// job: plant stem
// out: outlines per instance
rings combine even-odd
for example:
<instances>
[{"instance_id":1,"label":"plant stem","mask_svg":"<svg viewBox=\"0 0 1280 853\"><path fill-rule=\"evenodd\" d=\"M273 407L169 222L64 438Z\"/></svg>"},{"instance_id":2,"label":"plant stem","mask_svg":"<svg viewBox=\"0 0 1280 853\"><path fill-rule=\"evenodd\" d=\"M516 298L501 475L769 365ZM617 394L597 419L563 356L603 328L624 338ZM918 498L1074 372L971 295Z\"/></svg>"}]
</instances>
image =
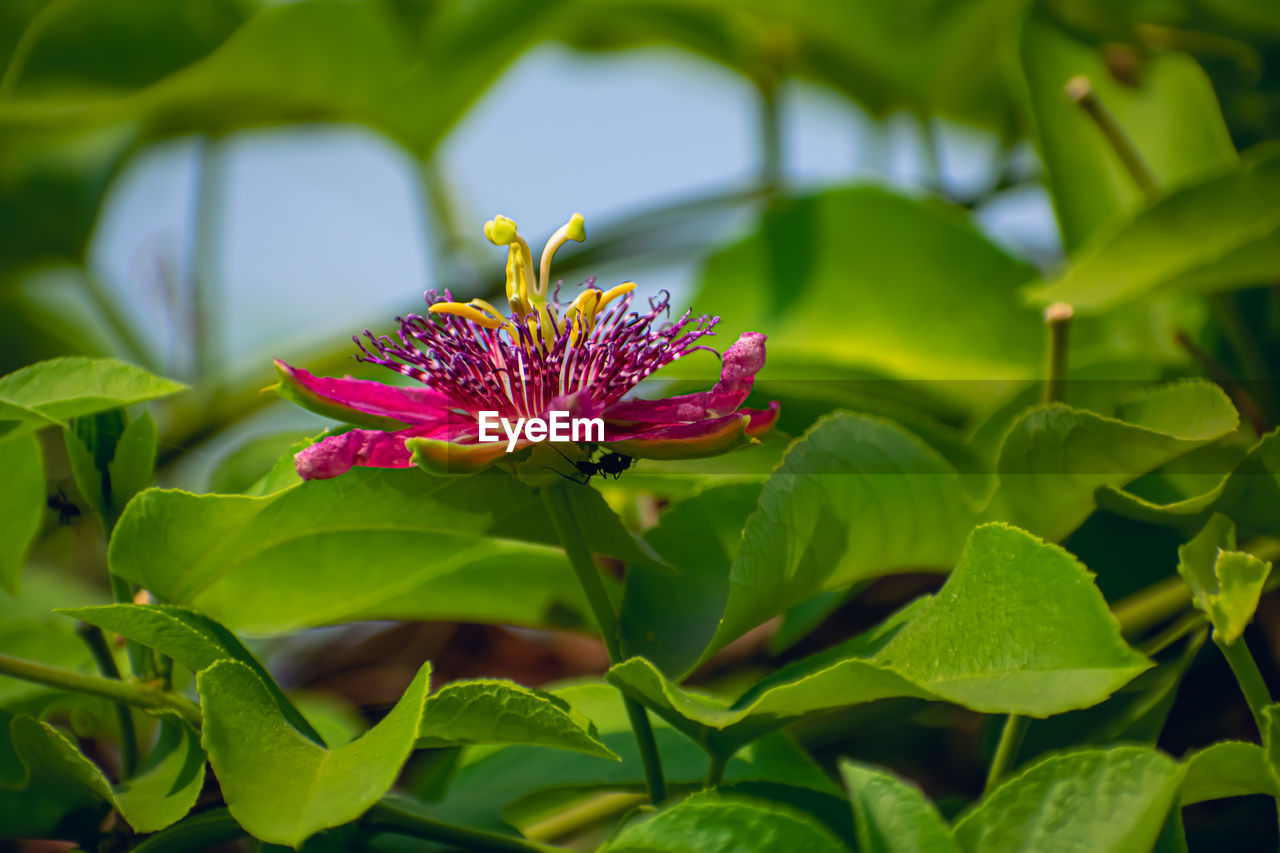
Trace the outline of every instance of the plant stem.
<instances>
[{"instance_id":1,"label":"plant stem","mask_svg":"<svg viewBox=\"0 0 1280 853\"><path fill-rule=\"evenodd\" d=\"M1045 308L1044 317L1048 330L1048 348L1044 397L1044 403L1059 403L1064 400L1065 394L1070 325L1073 315L1073 308L1066 303L1056 302Z\"/></svg>"},{"instance_id":2,"label":"plant stem","mask_svg":"<svg viewBox=\"0 0 1280 853\"><path fill-rule=\"evenodd\" d=\"M549 841L567 836L583 828L647 802L647 797L643 794L623 792L612 792L599 795L523 829L525 837L537 841Z\"/></svg>"},{"instance_id":3,"label":"plant stem","mask_svg":"<svg viewBox=\"0 0 1280 853\"><path fill-rule=\"evenodd\" d=\"M211 305L211 293L216 277L216 261L220 246L219 230L221 225L227 155L222 140L216 136L203 139L198 155L196 194L194 216L194 238L190 274L192 373L196 380L206 379L216 365L218 348L217 326L213 319L216 306Z\"/></svg>"},{"instance_id":4,"label":"plant stem","mask_svg":"<svg viewBox=\"0 0 1280 853\"><path fill-rule=\"evenodd\" d=\"M774 79L756 81L759 107L760 163L760 183L769 193L776 193L781 189L783 177L782 140L782 121L778 93L778 81Z\"/></svg>"},{"instance_id":5,"label":"plant stem","mask_svg":"<svg viewBox=\"0 0 1280 853\"><path fill-rule=\"evenodd\" d=\"M617 636L617 615L600 578L575 518L567 485L553 484L542 488L542 494L550 519L589 602L611 662L620 663L621 651ZM623 698L629 720L636 737L651 800L656 806L667 798L659 752L645 708L624 694Z\"/></svg>"},{"instance_id":6,"label":"plant stem","mask_svg":"<svg viewBox=\"0 0 1280 853\"><path fill-rule=\"evenodd\" d=\"M1010 714L1006 719L998 745L990 766L984 790L990 792L1014 765L1017 753L1025 736L1029 722L1028 718L1015 714Z\"/></svg>"},{"instance_id":7,"label":"plant stem","mask_svg":"<svg viewBox=\"0 0 1280 853\"><path fill-rule=\"evenodd\" d=\"M369 828L442 843L459 849L481 853L549 853L560 849L519 838L457 826L409 812L384 802L379 802L372 807L361 820L362 824Z\"/></svg>"},{"instance_id":8,"label":"plant stem","mask_svg":"<svg viewBox=\"0 0 1280 853\"><path fill-rule=\"evenodd\" d=\"M1080 75L1070 79L1064 88L1068 98L1077 104L1095 124L1141 192L1150 199L1159 189L1154 176L1132 142L1111 113L1097 96L1088 77Z\"/></svg>"},{"instance_id":9,"label":"plant stem","mask_svg":"<svg viewBox=\"0 0 1280 853\"><path fill-rule=\"evenodd\" d=\"M136 771L138 760L138 748L133 716L128 705L117 701L115 705L120 736L121 768L122 778L129 779ZM107 678L121 681L121 675L103 633L99 627L82 622L77 631L89 648L102 675Z\"/></svg>"},{"instance_id":10,"label":"plant stem","mask_svg":"<svg viewBox=\"0 0 1280 853\"><path fill-rule=\"evenodd\" d=\"M0 654L0 674L53 687L96 696L149 711L174 710L195 727L200 726L201 716L199 706L179 694L165 692L149 686L52 668L40 663Z\"/></svg>"},{"instance_id":11,"label":"plant stem","mask_svg":"<svg viewBox=\"0 0 1280 853\"><path fill-rule=\"evenodd\" d=\"M729 757L716 754L712 754L707 776L704 784L704 788L711 789L719 786L723 780Z\"/></svg>"},{"instance_id":12,"label":"plant stem","mask_svg":"<svg viewBox=\"0 0 1280 853\"><path fill-rule=\"evenodd\" d=\"M247 835L224 806L188 817L148 837L133 849L133 853L189 853L221 847Z\"/></svg>"},{"instance_id":13,"label":"plant stem","mask_svg":"<svg viewBox=\"0 0 1280 853\"><path fill-rule=\"evenodd\" d=\"M1261 735L1266 739L1266 726L1263 711L1273 701L1258 667L1243 638L1237 638L1235 642L1227 644L1215 636L1214 641L1225 657L1242 691L1252 713Z\"/></svg>"}]
</instances>

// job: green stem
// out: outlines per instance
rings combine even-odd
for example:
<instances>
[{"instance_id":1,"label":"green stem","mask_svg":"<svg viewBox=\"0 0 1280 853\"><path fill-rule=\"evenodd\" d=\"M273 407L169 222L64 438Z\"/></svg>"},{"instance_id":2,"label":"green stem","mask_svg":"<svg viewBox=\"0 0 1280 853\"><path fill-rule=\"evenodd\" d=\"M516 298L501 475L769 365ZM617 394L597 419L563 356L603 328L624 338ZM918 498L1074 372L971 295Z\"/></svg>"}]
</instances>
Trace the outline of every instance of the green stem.
<instances>
[{"instance_id":1,"label":"green stem","mask_svg":"<svg viewBox=\"0 0 1280 853\"><path fill-rule=\"evenodd\" d=\"M644 794L624 792L612 792L595 796L588 800L531 825L524 827L523 832L527 838L537 841L549 841L568 836L582 829L647 802L647 798Z\"/></svg>"},{"instance_id":2,"label":"green stem","mask_svg":"<svg viewBox=\"0 0 1280 853\"><path fill-rule=\"evenodd\" d=\"M777 79L757 80L757 89L759 101L760 167L760 184L772 193L781 190L783 179L782 134L782 119L778 94Z\"/></svg>"},{"instance_id":3,"label":"green stem","mask_svg":"<svg viewBox=\"0 0 1280 853\"><path fill-rule=\"evenodd\" d=\"M1067 83L1065 89L1068 98L1080 106L1097 127L1141 192L1150 199L1158 192L1158 184L1153 174L1128 136L1094 91L1091 82L1086 76L1081 75L1071 78Z\"/></svg>"},{"instance_id":4,"label":"green stem","mask_svg":"<svg viewBox=\"0 0 1280 853\"><path fill-rule=\"evenodd\" d=\"M1242 691L1252 713L1261 735L1266 739L1266 730L1264 709L1272 703L1272 699L1258 667L1243 638L1237 638L1235 642L1228 644L1224 643L1215 636L1214 641L1225 657Z\"/></svg>"},{"instance_id":5,"label":"green stem","mask_svg":"<svg viewBox=\"0 0 1280 853\"><path fill-rule=\"evenodd\" d=\"M222 223L222 211L227 156L222 141L215 136L203 140L199 153L194 220L194 242L190 280L191 315L193 358L193 374L196 379L206 379L217 365L218 337L214 318L216 306L211 305L212 290L216 279L216 264L220 245L219 230Z\"/></svg>"},{"instance_id":6,"label":"green stem","mask_svg":"<svg viewBox=\"0 0 1280 853\"><path fill-rule=\"evenodd\" d=\"M1070 326L1073 315L1072 306L1058 301L1045 308L1044 317L1048 330L1048 348L1044 397L1045 403L1059 403L1065 399L1066 381Z\"/></svg>"},{"instance_id":7,"label":"green stem","mask_svg":"<svg viewBox=\"0 0 1280 853\"><path fill-rule=\"evenodd\" d=\"M10 55L10 59L0 80L0 102L12 99L13 92L25 69L27 62L47 27L71 4L69 0L53 0L34 14L19 38Z\"/></svg>"},{"instance_id":8,"label":"green stem","mask_svg":"<svg viewBox=\"0 0 1280 853\"><path fill-rule=\"evenodd\" d=\"M553 484L542 489L542 495L551 521L588 600L612 663L618 663L622 655L617 635L617 615L577 524L567 486L562 484ZM643 706L628 697L623 696L628 716L637 741L650 797L655 806L666 800L666 791L659 753L647 713Z\"/></svg>"},{"instance_id":9,"label":"green stem","mask_svg":"<svg viewBox=\"0 0 1280 853\"><path fill-rule=\"evenodd\" d=\"M1015 764L1016 756L1025 736L1029 722L1028 718L1015 714L1010 714L1007 718L986 779L985 791L991 791Z\"/></svg>"},{"instance_id":10,"label":"green stem","mask_svg":"<svg viewBox=\"0 0 1280 853\"><path fill-rule=\"evenodd\" d=\"M199 727L201 719L200 709L193 701L174 693L168 693L149 686L52 668L40 663L0 654L0 674L61 689L97 696L147 711L175 711L195 727Z\"/></svg>"},{"instance_id":11,"label":"green stem","mask_svg":"<svg viewBox=\"0 0 1280 853\"><path fill-rule=\"evenodd\" d=\"M710 789L718 787L723 780L729 757L716 754L712 754L711 761L706 779L704 783L704 788Z\"/></svg>"},{"instance_id":12,"label":"green stem","mask_svg":"<svg viewBox=\"0 0 1280 853\"><path fill-rule=\"evenodd\" d=\"M148 837L133 849L133 853L190 853L222 847L247 835L225 807L190 816Z\"/></svg>"},{"instance_id":13,"label":"green stem","mask_svg":"<svg viewBox=\"0 0 1280 853\"><path fill-rule=\"evenodd\" d=\"M1153 656L1159 653L1180 639L1207 624L1207 618L1201 613L1197 611L1188 613L1165 629L1138 647L1141 652L1148 656Z\"/></svg>"},{"instance_id":14,"label":"green stem","mask_svg":"<svg viewBox=\"0 0 1280 853\"><path fill-rule=\"evenodd\" d=\"M549 853L560 849L523 839L449 824L409 812L384 802L374 805L361 820L362 824L370 829L438 842L460 849L480 853Z\"/></svg>"},{"instance_id":15,"label":"green stem","mask_svg":"<svg viewBox=\"0 0 1280 853\"><path fill-rule=\"evenodd\" d=\"M120 734L121 768L122 778L128 779L135 773L138 762L138 748L133 716L127 704L117 702L115 706ZM103 633L99 627L82 622L77 631L89 648L102 675L107 678L121 681L121 675Z\"/></svg>"}]
</instances>

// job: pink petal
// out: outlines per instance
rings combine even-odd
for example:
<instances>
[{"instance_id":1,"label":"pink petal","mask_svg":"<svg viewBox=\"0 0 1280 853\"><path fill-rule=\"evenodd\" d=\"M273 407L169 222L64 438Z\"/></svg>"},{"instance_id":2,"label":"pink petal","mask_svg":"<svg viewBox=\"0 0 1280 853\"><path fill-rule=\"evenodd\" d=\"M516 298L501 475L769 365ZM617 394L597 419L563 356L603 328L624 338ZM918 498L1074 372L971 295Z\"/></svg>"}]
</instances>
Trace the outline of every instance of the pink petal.
<instances>
[{"instance_id":1,"label":"pink petal","mask_svg":"<svg viewBox=\"0 0 1280 853\"><path fill-rule=\"evenodd\" d=\"M395 431L356 429L326 438L295 454L295 468L302 479L329 479L345 473L353 467L404 468L413 467L412 454L405 443L408 438L425 438L443 441L465 440L474 436L475 422L455 416L447 422Z\"/></svg>"},{"instance_id":2,"label":"pink petal","mask_svg":"<svg viewBox=\"0 0 1280 853\"><path fill-rule=\"evenodd\" d=\"M765 335L757 332L746 332L723 354L721 378L711 390L659 400L626 400L615 404L606 410L605 417L610 420L660 424L690 422L729 415L738 409L750 394L755 375L765 364Z\"/></svg>"},{"instance_id":3,"label":"pink petal","mask_svg":"<svg viewBox=\"0 0 1280 853\"><path fill-rule=\"evenodd\" d=\"M425 386L402 387L348 377L340 378L318 377L277 359L276 363L281 379L281 392L299 405L321 414L350 422L361 422L360 417L351 418L348 413L358 413L409 425L423 425L436 423L443 419L449 410L457 405L449 395Z\"/></svg>"}]
</instances>

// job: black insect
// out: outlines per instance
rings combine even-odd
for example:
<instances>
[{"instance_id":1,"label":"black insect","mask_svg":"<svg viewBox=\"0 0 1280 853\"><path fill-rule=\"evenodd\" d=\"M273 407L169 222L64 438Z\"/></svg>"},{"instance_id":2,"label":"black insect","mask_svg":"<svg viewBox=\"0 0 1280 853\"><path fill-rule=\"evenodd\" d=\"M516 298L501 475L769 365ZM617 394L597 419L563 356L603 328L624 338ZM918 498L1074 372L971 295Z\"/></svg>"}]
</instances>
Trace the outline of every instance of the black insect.
<instances>
[{"instance_id":1,"label":"black insect","mask_svg":"<svg viewBox=\"0 0 1280 853\"><path fill-rule=\"evenodd\" d=\"M81 509L75 504L67 499L60 487L55 494L48 497L47 505L50 509L58 512L59 524L67 525L81 515Z\"/></svg>"},{"instance_id":2,"label":"black insect","mask_svg":"<svg viewBox=\"0 0 1280 853\"><path fill-rule=\"evenodd\" d=\"M592 476L599 475L606 478L612 476L615 480L634 463L634 457L614 452L610 452L603 455L596 461L591 461L589 457L584 460L573 460L552 444L553 448L582 475L582 479L565 474L553 468L548 468L564 478L581 485L586 485Z\"/></svg>"}]
</instances>

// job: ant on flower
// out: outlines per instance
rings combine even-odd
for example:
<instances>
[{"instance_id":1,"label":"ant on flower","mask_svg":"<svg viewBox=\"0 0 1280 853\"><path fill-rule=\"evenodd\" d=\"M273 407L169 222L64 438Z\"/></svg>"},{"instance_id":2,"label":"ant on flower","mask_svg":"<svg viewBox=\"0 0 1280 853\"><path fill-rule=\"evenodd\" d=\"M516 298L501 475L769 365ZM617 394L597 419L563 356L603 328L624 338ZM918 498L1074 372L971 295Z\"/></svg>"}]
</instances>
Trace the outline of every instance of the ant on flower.
<instances>
[{"instance_id":1,"label":"ant on flower","mask_svg":"<svg viewBox=\"0 0 1280 853\"><path fill-rule=\"evenodd\" d=\"M552 443L551 446L584 477L580 480L548 466L543 466L564 478L580 485L587 485L592 476L599 475L607 479L611 474L614 480L619 479L623 472L632 466L634 462L634 457L614 452L606 453L596 461L591 461L589 452L586 460L575 460L569 457ZM592 446L591 453L596 449Z\"/></svg>"}]
</instances>

